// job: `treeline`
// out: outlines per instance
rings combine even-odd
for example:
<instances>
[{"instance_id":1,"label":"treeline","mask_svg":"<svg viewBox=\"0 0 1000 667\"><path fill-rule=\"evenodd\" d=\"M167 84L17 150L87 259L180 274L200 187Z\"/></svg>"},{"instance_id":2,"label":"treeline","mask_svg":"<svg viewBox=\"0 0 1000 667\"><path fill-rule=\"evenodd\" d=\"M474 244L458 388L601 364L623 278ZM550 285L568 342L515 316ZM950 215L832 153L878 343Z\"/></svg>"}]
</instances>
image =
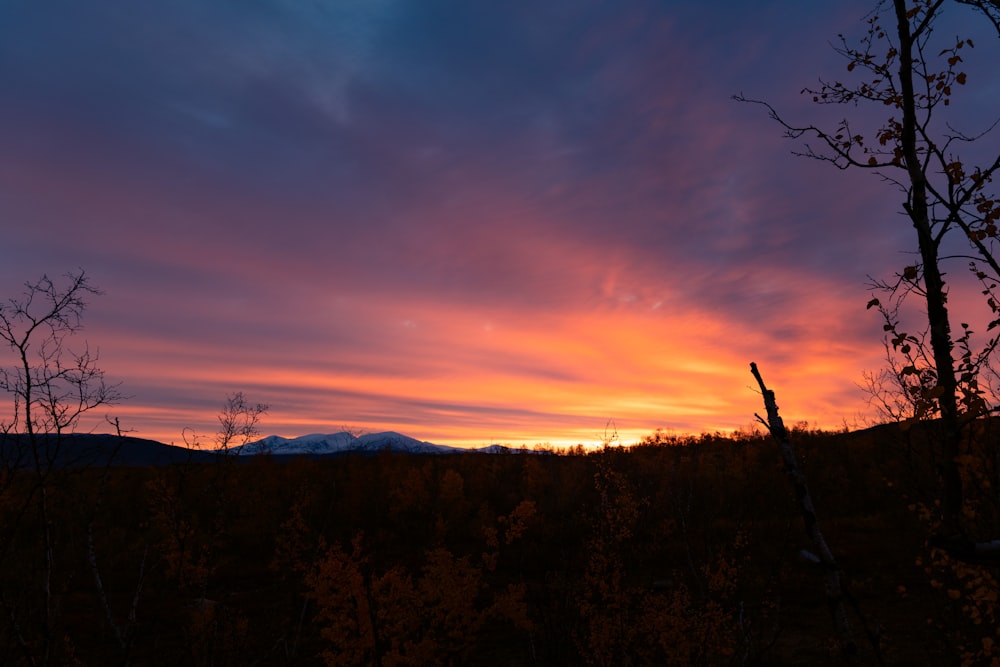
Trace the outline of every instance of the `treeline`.
<instances>
[{"instance_id":1,"label":"treeline","mask_svg":"<svg viewBox=\"0 0 1000 667\"><path fill-rule=\"evenodd\" d=\"M757 433L679 438L656 433L637 446L558 454L383 455L279 462L262 455L245 464L223 456L213 463L52 470L41 487L35 474L5 469L0 480L0 601L3 607L0 663L7 665L495 665L836 664L838 657L819 577L773 443ZM858 634L868 638L868 653L888 663L950 664L992 657L997 591L989 566L958 562L924 544L935 515L936 474L930 448L932 425L908 430L887 426L856 433L795 432L795 440L827 538L847 576ZM985 534L998 528L996 438L988 438L964 460L966 473L978 483L967 508Z\"/></svg>"}]
</instances>

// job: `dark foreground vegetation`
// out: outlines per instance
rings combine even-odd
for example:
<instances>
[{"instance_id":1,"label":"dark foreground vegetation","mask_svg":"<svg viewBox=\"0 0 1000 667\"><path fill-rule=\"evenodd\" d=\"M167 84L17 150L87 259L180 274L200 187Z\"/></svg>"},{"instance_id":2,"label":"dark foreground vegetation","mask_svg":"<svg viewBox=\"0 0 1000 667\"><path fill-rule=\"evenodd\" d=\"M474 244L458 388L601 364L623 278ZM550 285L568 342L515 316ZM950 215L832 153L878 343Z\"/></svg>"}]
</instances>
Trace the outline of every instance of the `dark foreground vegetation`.
<instances>
[{"instance_id":1,"label":"dark foreground vegetation","mask_svg":"<svg viewBox=\"0 0 1000 667\"><path fill-rule=\"evenodd\" d=\"M659 432L640 445L586 453L417 456L394 454L321 460L279 461L263 456L239 465L231 458L163 465L53 469L44 484L48 531L40 523L37 475L6 470L0 484L0 588L3 611L0 664L165 665L532 665L835 664L840 659L822 589L822 576L809 553L799 514L773 442L755 434L674 439ZM867 662L893 664L990 664L996 624L997 587L990 564L962 563L925 544L934 524L937 482L929 422L907 430L889 425L854 433L830 434L796 430L793 435L827 538L848 580L855 629ZM962 461L969 494L965 511L978 538L1000 535L996 438L987 433Z\"/></svg>"}]
</instances>

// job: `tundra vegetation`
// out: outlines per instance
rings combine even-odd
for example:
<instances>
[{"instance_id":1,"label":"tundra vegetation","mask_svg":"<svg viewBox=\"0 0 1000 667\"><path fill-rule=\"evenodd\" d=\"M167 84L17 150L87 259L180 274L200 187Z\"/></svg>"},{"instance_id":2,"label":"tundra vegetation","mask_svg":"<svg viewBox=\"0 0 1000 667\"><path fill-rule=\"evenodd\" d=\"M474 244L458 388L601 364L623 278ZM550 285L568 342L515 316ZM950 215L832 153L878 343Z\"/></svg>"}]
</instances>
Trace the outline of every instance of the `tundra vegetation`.
<instances>
[{"instance_id":1,"label":"tundra vegetation","mask_svg":"<svg viewBox=\"0 0 1000 667\"><path fill-rule=\"evenodd\" d=\"M266 455L149 467L61 468L50 471L46 522L37 504L23 508L35 482L33 471L6 468L1 518L8 531L0 574L5 610L0 659L4 664L545 665L697 664L837 664L840 653L810 542L803 532L796 499L768 436L754 431L684 438L656 432L640 444L589 451L427 455L389 453L321 459L280 460ZM950 664L964 654L972 665L991 655L996 625L996 583L990 569L950 558L926 543L939 495L936 467L922 454L936 435L932 427L885 425L850 433L824 433L796 427L790 431L820 510L826 537L836 549L852 620L863 640L866 627L885 663ZM974 524L997 527L1000 464L993 446L971 451L977 483L967 495ZM874 663L875 647L859 640L860 654ZM994 443L996 435L984 421L981 443Z\"/></svg>"}]
</instances>

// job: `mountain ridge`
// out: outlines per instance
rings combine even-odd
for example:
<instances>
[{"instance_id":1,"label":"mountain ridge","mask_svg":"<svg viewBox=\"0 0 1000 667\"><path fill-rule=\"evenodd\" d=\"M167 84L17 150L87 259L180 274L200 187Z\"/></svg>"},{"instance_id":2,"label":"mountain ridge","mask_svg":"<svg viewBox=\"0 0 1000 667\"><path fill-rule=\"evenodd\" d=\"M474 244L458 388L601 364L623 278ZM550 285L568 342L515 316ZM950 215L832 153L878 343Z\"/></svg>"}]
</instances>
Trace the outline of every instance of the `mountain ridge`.
<instances>
[{"instance_id":1,"label":"mountain ridge","mask_svg":"<svg viewBox=\"0 0 1000 667\"><path fill-rule=\"evenodd\" d=\"M307 455L320 456L332 454L359 453L371 453L385 451L414 454L483 453L497 453L523 451L499 445L491 445L478 448L464 448L437 444L419 440L394 431L387 431L357 435L344 431L328 434L316 433L290 438L275 435L271 435L246 444L231 448L227 451L240 456L264 454L279 455Z\"/></svg>"},{"instance_id":2,"label":"mountain ridge","mask_svg":"<svg viewBox=\"0 0 1000 667\"><path fill-rule=\"evenodd\" d=\"M467 453L505 454L532 451L500 445L491 445L478 448L462 448L421 441L393 431L356 435L345 432L329 434L310 434L293 438L271 435L243 445L221 449L189 448L128 435L102 434L36 434L35 439L44 465L65 468L116 466L155 466L182 463L202 463L216 461L220 457L231 456L239 460L250 460L253 456L262 454L281 459L290 459L298 457L328 458L356 455L360 456L373 455L384 451L413 455L441 455ZM30 468L34 459L27 434L0 433L0 464L16 469Z\"/></svg>"}]
</instances>

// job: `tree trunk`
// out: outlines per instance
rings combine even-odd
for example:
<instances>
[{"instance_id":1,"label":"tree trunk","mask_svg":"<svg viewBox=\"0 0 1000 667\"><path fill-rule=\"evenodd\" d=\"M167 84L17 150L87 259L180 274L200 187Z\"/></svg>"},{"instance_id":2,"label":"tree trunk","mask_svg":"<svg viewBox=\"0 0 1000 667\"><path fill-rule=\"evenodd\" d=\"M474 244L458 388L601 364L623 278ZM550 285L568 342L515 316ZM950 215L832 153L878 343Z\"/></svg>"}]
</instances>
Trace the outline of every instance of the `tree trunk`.
<instances>
[{"instance_id":1,"label":"tree trunk","mask_svg":"<svg viewBox=\"0 0 1000 667\"><path fill-rule=\"evenodd\" d=\"M779 415L774 392L767 389L755 363L750 363L751 371L762 392L767 415L766 421L758 415L758 419L765 423L780 449L786 473L793 486L807 535L817 553L824 575L826 602L831 612L840 648L846 660L853 665L859 663L859 653L847 615L844 599L844 592L839 568L819 526L815 510L804 474L798 465L794 451L782 419Z\"/></svg>"},{"instance_id":2,"label":"tree trunk","mask_svg":"<svg viewBox=\"0 0 1000 667\"><path fill-rule=\"evenodd\" d=\"M933 235L930 208L928 204L926 179L918 152L916 105L913 76L913 51L918 35L911 33L905 0L894 0L899 40L899 78L902 97L902 132L900 144L910 183L907 201L904 207L917 233L922 265L932 352L937 375L938 403L941 416L943 459L941 473L943 489L942 524L941 529L944 536L965 538L961 520L963 494L958 465L962 435L958 409L957 386L952 349L952 342L944 281L940 271L939 242Z\"/></svg>"}]
</instances>

